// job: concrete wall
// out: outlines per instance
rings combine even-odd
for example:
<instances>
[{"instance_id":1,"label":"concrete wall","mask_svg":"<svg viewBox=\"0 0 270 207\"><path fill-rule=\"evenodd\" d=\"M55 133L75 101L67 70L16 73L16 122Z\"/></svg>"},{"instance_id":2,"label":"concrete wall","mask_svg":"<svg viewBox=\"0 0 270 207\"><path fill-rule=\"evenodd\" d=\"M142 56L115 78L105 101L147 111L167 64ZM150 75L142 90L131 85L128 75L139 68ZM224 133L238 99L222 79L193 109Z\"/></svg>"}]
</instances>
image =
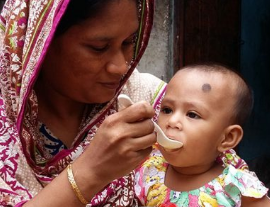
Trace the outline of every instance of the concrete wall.
<instances>
[{"instance_id":1,"label":"concrete wall","mask_svg":"<svg viewBox=\"0 0 270 207\"><path fill-rule=\"evenodd\" d=\"M155 75L163 80L168 81L170 77L169 78L167 72L169 69L169 60L168 55L169 57L168 35L170 23L169 18L169 0L155 0L155 11L154 22L152 31L148 46L145 53L142 58L138 66L138 70L142 72L147 72Z\"/></svg>"}]
</instances>

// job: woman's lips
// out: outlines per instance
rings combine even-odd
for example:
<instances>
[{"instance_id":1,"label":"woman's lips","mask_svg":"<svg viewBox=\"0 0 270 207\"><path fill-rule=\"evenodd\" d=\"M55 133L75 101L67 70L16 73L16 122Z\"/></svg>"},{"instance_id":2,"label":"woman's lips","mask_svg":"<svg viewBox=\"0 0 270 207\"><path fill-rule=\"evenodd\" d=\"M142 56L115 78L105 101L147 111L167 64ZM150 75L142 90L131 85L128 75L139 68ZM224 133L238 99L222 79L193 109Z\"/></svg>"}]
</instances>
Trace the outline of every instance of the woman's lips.
<instances>
[{"instance_id":1,"label":"woman's lips","mask_svg":"<svg viewBox=\"0 0 270 207\"><path fill-rule=\"evenodd\" d=\"M101 83L103 86L109 89L114 89L114 90L118 88L119 86L119 82L110 82L108 83Z\"/></svg>"}]
</instances>

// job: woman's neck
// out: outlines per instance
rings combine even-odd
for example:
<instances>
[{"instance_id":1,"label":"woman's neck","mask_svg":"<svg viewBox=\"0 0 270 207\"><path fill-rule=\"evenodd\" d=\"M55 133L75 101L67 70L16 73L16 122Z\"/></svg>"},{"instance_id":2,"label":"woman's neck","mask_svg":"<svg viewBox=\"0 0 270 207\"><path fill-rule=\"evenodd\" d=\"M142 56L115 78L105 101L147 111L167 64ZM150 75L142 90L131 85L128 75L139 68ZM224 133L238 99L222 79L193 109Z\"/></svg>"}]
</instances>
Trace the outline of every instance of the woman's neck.
<instances>
[{"instance_id":1,"label":"woman's neck","mask_svg":"<svg viewBox=\"0 0 270 207\"><path fill-rule=\"evenodd\" d=\"M221 165L215 162L208 165L186 168L180 168L169 165L169 166L166 172L165 183L166 186L171 189L177 191L190 191L196 189L197 189L203 186L220 175L224 169Z\"/></svg>"},{"instance_id":2,"label":"woman's neck","mask_svg":"<svg viewBox=\"0 0 270 207\"><path fill-rule=\"evenodd\" d=\"M37 82L35 86L35 91L37 96L38 102L38 119L48 127L52 131L54 135L58 138L69 148L72 144L79 131L78 131L81 123L86 104L76 102L63 96L49 86L45 84Z\"/></svg>"},{"instance_id":3,"label":"woman's neck","mask_svg":"<svg viewBox=\"0 0 270 207\"><path fill-rule=\"evenodd\" d=\"M86 104L75 101L59 93L48 84L43 82L41 80L36 83L35 87L35 91L38 99L39 108L53 114L58 117L63 119L71 116L76 117L81 116Z\"/></svg>"}]
</instances>

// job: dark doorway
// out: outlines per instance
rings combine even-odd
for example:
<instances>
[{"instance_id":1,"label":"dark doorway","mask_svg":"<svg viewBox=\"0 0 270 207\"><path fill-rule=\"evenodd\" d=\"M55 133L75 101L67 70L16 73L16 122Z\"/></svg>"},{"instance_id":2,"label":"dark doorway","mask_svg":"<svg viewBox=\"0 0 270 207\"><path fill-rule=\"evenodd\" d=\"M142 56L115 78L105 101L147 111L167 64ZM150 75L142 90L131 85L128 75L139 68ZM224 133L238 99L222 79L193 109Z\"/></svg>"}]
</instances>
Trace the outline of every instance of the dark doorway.
<instances>
[{"instance_id":1,"label":"dark doorway","mask_svg":"<svg viewBox=\"0 0 270 207\"><path fill-rule=\"evenodd\" d=\"M246 126L243 140L237 149L239 155L249 163L251 170L254 170L262 181L269 187L270 181L270 137L268 128L270 125L270 34L270 1L266 0L225 0L173 0L173 33L174 41L172 65L175 73L181 67L189 64L210 61L219 62L232 67L239 71L245 78L253 89L254 95L254 109L250 121Z\"/></svg>"},{"instance_id":2,"label":"dark doorway","mask_svg":"<svg viewBox=\"0 0 270 207\"><path fill-rule=\"evenodd\" d=\"M174 66L176 70L185 65L208 61L212 61L222 63L238 69L240 64L240 45L241 43L240 32L241 12L240 14L241 4L240 0L175 0L174 3L174 34L175 38L174 57Z\"/></svg>"}]
</instances>

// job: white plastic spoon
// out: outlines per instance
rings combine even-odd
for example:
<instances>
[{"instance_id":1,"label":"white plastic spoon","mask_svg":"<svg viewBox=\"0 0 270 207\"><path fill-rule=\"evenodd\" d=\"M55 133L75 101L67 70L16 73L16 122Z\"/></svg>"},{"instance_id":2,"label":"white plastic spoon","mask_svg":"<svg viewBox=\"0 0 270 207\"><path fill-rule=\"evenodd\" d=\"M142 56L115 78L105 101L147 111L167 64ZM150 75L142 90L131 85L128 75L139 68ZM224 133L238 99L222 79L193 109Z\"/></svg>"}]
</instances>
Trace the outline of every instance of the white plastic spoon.
<instances>
[{"instance_id":1,"label":"white plastic spoon","mask_svg":"<svg viewBox=\"0 0 270 207\"><path fill-rule=\"evenodd\" d=\"M182 147L183 145L184 144L178 141L174 140L173 140L167 137L159 126L154 122L155 131L157 134L157 142L162 146L167 149L177 149ZM125 108L133 104L133 103L129 96L128 96L124 94L120 94L118 97L119 105L120 107Z\"/></svg>"}]
</instances>

